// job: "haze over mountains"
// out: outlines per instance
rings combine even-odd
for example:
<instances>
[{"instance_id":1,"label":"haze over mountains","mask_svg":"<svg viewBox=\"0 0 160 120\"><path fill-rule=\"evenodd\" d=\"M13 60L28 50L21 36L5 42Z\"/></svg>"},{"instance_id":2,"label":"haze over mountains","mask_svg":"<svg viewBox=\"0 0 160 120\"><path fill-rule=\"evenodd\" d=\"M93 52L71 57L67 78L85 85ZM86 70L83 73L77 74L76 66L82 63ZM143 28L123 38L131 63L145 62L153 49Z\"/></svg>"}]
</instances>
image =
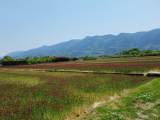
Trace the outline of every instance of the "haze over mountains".
<instances>
[{"instance_id":1,"label":"haze over mountains","mask_svg":"<svg viewBox=\"0 0 160 120\"><path fill-rule=\"evenodd\" d=\"M38 48L25 51L13 52L12 52L8 54L7 55L12 57L16 59L19 58L24 58L28 56L31 57L38 56L68 56L73 57L90 56L109 55L113 54L120 53L121 50L134 48L135 47L141 50L148 50L146 49L155 50L160 50L160 29L155 29L147 32L127 33L121 33L117 35L110 35L112 34L101 36L95 36L91 37L87 36L87 37L81 40L77 39L64 42L55 45L47 46L43 46Z\"/></svg>"}]
</instances>

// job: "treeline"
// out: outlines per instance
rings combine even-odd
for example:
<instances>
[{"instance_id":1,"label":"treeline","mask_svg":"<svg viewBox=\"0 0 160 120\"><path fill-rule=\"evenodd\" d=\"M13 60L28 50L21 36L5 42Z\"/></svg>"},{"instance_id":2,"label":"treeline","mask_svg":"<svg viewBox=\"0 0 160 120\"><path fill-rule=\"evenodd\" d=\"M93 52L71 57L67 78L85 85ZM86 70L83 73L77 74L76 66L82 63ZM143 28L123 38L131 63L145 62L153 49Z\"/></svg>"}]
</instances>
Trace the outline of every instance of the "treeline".
<instances>
[{"instance_id":1,"label":"treeline","mask_svg":"<svg viewBox=\"0 0 160 120\"><path fill-rule=\"evenodd\" d=\"M50 56L38 57L36 56L32 58L31 57L27 57L23 59L22 58L14 60L12 57L8 56L4 56L4 57L1 62L1 63L3 66L10 65L17 65L32 64L47 63L54 62L71 61L71 60L74 61L78 59L79 58L74 57L70 58L71 57L54 57L56 56L48 57Z\"/></svg>"},{"instance_id":2,"label":"treeline","mask_svg":"<svg viewBox=\"0 0 160 120\"><path fill-rule=\"evenodd\" d=\"M151 56L159 56L160 55L160 51L156 51L148 50L141 51L137 48L131 48L133 49L123 50L118 54L116 54L112 56L110 56L110 58L114 58L127 57L136 57Z\"/></svg>"},{"instance_id":3,"label":"treeline","mask_svg":"<svg viewBox=\"0 0 160 120\"><path fill-rule=\"evenodd\" d=\"M151 56L160 56L160 49L159 51L157 50L158 51L152 50L145 50L141 51L137 48L131 48L133 49L123 50L119 53L114 55L101 55L96 57L103 59L108 58L123 58L132 57L136 57Z\"/></svg>"}]
</instances>

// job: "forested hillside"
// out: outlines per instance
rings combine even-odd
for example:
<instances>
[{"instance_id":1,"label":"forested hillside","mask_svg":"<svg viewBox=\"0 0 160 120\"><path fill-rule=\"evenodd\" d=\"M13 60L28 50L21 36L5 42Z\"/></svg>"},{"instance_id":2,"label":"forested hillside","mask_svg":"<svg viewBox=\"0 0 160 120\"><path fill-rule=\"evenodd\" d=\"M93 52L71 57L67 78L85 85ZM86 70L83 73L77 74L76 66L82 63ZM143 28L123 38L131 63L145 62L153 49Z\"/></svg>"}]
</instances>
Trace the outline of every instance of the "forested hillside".
<instances>
[{"instance_id":1,"label":"forested hillside","mask_svg":"<svg viewBox=\"0 0 160 120\"><path fill-rule=\"evenodd\" d=\"M31 57L38 56L38 57L43 56L68 56L73 57L92 56L107 55L111 55L119 53L123 50L126 49L137 48L140 50L149 50L147 49L154 50L160 50L160 29L155 29L147 32L127 33L121 33L117 35L111 35L97 36L89 37L89 36L81 40L72 40L65 42L60 43L55 45L49 46L44 46L26 51L14 52L8 54L8 56L10 56L16 59L19 58Z\"/></svg>"}]
</instances>

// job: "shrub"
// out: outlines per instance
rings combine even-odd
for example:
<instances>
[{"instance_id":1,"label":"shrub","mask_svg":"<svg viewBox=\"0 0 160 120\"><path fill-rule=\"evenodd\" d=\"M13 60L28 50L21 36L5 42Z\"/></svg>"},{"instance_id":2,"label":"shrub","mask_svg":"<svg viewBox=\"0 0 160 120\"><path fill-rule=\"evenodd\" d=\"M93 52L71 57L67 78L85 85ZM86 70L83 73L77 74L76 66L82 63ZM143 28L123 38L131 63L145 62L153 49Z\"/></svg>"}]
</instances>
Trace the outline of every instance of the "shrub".
<instances>
[{"instance_id":1,"label":"shrub","mask_svg":"<svg viewBox=\"0 0 160 120\"><path fill-rule=\"evenodd\" d=\"M63 61L67 61L71 60L67 57L54 57L57 59L55 60L56 62Z\"/></svg>"}]
</instances>

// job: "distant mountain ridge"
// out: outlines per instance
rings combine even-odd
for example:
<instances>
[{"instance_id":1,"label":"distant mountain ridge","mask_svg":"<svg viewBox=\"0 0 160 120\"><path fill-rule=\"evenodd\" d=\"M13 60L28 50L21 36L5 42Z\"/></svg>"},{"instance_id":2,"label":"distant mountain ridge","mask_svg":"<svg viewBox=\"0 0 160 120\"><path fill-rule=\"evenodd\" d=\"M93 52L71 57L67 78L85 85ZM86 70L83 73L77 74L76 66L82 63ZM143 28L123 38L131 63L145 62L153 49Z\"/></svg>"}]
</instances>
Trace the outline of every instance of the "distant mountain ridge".
<instances>
[{"instance_id":1,"label":"distant mountain ridge","mask_svg":"<svg viewBox=\"0 0 160 120\"><path fill-rule=\"evenodd\" d=\"M71 40L66 42L62 42L58 44L49 46L44 46L26 51L12 52L8 54L7 55L12 57L16 59L19 58L24 58L28 56L30 57L39 56L68 56L73 57L89 56L108 55L119 53L120 53L121 50L134 48L135 47L141 50L148 50L146 49L155 50L160 50L160 29L155 29L147 32L127 33L121 33L117 35L111 35L111 34L100 36L95 36L91 37L87 36L87 37L81 40Z\"/></svg>"}]
</instances>

